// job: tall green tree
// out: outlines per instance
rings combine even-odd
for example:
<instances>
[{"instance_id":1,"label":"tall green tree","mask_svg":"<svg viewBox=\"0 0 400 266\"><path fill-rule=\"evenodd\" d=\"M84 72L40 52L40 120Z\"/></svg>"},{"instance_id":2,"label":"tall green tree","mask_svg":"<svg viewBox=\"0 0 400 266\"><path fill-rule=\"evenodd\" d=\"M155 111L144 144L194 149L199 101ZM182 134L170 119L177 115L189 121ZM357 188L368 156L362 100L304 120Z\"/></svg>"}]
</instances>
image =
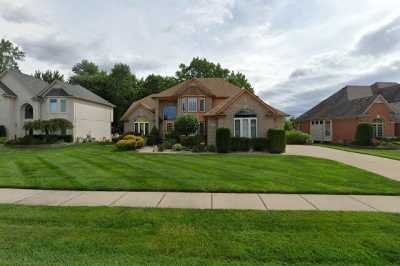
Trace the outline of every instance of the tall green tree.
<instances>
[{"instance_id":1,"label":"tall green tree","mask_svg":"<svg viewBox=\"0 0 400 266\"><path fill-rule=\"evenodd\" d=\"M35 77L49 83L51 83L56 80L58 80L64 82L64 75L60 72L57 70L51 71L53 70L48 70L44 72L40 71L41 70L36 70L34 74L34 78Z\"/></svg>"},{"instance_id":2,"label":"tall green tree","mask_svg":"<svg viewBox=\"0 0 400 266\"><path fill-rule=\"evenodd\" d=\"M1 73L8 70L20 71L19 69L18 62L23 60L25 56L25 54L18 46L14 45L11 41L3 39L1 39L0 44L0 73Z\"/></svg>"},{"instance_id":3,"label":"tall green tree","mask_svg":"<svg viewBox=\"0 0 400 266\"><path fill-rule=\"evenodd\" d=\"M138 100L135 96L138 89L139 83L135 75L131 73L130 67L125 64L115 64L110 73L108 82L109 84L108 91L109 95L108 96L112 103L117 103L114 111L115 115L115 118L119 120L120 118L134 100Z\"/></svg>"},{"instance_id":4,"label":"tall green tree","mask_svg":"<svg viewBox=\"0 0 400 266\"><path fill-rule=\"evenodd\" d=\"M82 60L81 62L74 65L72 69L73 73L74 73L77 75L94 75L100 72L99 69L99 67L94 63L87 60Z\"/></svg>"},{"instance_id":5,"label":"tall green tree","mask_svg":"<svg viewBox=\"0 0 400 266\"><path fill-rule=\"evenodd\" d=\"M155 74L150 74L150 75L146 77L147 78L141 80L136 92L136 98L140 99L149 95L161 92L179 83L178 79L174 77L157 75Z\"/></svg>"},{"instance_id":6,"label":"tall green tree","mask_svg":"<svg viewBox=\"0 0 400 266\"><path fill-rule=\"evenodd\" d=\"M209 62L207 59L194 57L188 66L184 64L179 65L179 69L176 73L176 76L179 81L182 81L195 78L223 78L228 81L237 86L248 90L253 92L253 88L247 79L245 75L239 72L230 71L229 69L224 68L218 63Z\"/></svg>"}]
</instances>

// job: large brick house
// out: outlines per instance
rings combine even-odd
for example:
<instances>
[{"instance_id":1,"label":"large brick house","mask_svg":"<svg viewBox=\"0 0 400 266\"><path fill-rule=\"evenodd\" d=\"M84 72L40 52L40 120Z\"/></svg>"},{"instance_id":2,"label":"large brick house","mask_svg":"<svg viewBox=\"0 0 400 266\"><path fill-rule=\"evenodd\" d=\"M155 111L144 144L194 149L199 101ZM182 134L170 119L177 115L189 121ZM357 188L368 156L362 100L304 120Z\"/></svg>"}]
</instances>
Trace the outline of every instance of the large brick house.
<instances>
[{"instance_id":1,"label":"large brick house","mask_svg":"<svg viewBox=\"0 0 400 266\"><path fill-rule=\"evenodd\" d=\"M229 128L233 136L253 138L258 137L265 137L269 128L282 128L284 124L286 114L270 106L257 96L247 90L242 89L220 78L200 78L185 81L160 93L151 95L132 103L121 119L124 123L124 132L131 132L147 135L154 126L160 129L162 136L174 129L174 123L177 117L187 115L192 115L197 117L200 123L200 130L199 134L206 136L207 144L215 144L216 128Z\"/></svg>"},{"instance_id":2,"label":"large brick house","mask_svg":"<svg viewBox=\"0 0 400 266\"><path fill-rule=\"evenodd\" d=\"M317 141L341 143L349 143L353 141L356 133L356 128L359 123L369 123L373 125L375 138L392 138L400 136L400 84L383 82L379 82L369 86L346 86L305 113L296 119L296 124L297 128L302 131L311 134L313 140Z\"/></svg>"}]
</instances>

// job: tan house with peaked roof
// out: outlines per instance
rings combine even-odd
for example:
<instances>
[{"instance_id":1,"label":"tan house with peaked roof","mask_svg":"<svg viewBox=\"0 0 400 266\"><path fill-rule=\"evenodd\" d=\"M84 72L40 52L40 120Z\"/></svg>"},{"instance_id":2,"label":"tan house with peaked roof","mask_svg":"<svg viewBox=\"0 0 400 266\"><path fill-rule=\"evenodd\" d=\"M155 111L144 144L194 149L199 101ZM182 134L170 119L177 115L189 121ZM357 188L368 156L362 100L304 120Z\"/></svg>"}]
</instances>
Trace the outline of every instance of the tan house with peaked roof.
<instances>
[{"instance_id":1,"label":"tan house with peaked roof","mask_svg":"<svg viewBox=\"0 0 400 266\"><path fill-rule=\"evenodd\" d=\"M105 100L82 86L69 84L59 81L55 81L50 84L32 76L17 72L11 71L7 71L0 74L0 125L5 126L7 133L7 138L12 139L25 136L27 132L24 129L25 123L35 120L64 119L69 120L73 125L72 133L74 140L89 136L98 140L107 139L111 139L111 124L113 120L113 111L114 105Z\"/></svg>"},{"instance_id":2,"label":"tan house with peaked roof","mask_svg":"<svg viewBox=\"0 0 400 266\"><path fill-rule=\"evenodd\" d=\"M256 95L246 90L240 88L220 78L200 78L185 81L160 93L151 95L135 102L130 106L121 119L124 123L124 132L133 132L146 135L150 132L151 128L155 126L160 129L162 135L174 129L174 123L177 117L188 115L192 115L197 117L200 123L200 130L199 134L206 136L208 144L215 144L216 128L229 128L233 136L253 138L260 137L265 137L269 128L282 128L286 114L274 108L266 103Z\"/></svg>"}]
</instances>

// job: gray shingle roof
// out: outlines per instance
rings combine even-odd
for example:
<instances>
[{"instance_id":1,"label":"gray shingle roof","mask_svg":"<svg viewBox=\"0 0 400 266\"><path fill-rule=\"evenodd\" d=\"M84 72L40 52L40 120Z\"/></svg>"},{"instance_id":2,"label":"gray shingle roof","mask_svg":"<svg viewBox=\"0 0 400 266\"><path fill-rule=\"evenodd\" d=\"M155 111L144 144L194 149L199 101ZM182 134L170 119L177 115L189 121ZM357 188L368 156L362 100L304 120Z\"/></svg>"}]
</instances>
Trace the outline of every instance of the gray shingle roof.
<instances>
[{"instance_id":1,"label":"gray shingle roof","mask_svg":"<svg viewBox=\"0 0 400 266\"><path fill-rule=\"evenodd\" d=\"M114 107L114 105L87 89L79 85L73 85L61 82L62 81L56 81L50 84L40 79L35 78L35 77L18 72L12 71L7 71L2 73L0 77L4 75L9 74L13 76L33 97L56 96L68 96L96 103L102 104L107 106ZM16 96L12 89L5 85L5 83L3 87L0 83L0 88L5 91L8 95Z\"/></svg>"},{"instance_id":2,"label":"gray shingle roof","mask_svg":"<svg viewBox=\"0 0 400 266\"><path fill-rule=\"evenodd\" d=\"M15 96L17 95L2 82L0 80L0 89L3 90L5 95L10 96Z\"/></svg>"},{"instance_id":3,"label":"gray shingle roof","mask_svg":"<svg viewBox=\"0 0 400 266\"><path fill-rule=\"evenodd\" d=\"M114 107L114 105L87 89L79 85L73 85L61 82L62 81L55 81L38 95L43 97L46 96L69 96L101 104L112 107Z\"/></svg>"},{"instance_id":4,"label":"gray shingle roof","mask_svg":"<svg viewBox=\"0 0 400 266\"><path fill-rule=\"evenodd\" d=\"M354 117L362 115L378 96L382 95L388 103L400 102L400 85L396 83L376 83L370 86L348 86L340 90L297 118L298 121L341 118L348 117Z\"/></svg>"},{"instance_id":5,"label":"gray shingle roof","mask_svg":"<svg viewBox=\"0 0 400 266\"><path fill-rule=\"evenodd\" d=\"M36 96L45 88L49 85L48 83L40 79L38 79L32 76L18 72L12 71L8 71L9 75L10 74L16 79L30 92L32 96Z\"/></svg>"}]
</instances>

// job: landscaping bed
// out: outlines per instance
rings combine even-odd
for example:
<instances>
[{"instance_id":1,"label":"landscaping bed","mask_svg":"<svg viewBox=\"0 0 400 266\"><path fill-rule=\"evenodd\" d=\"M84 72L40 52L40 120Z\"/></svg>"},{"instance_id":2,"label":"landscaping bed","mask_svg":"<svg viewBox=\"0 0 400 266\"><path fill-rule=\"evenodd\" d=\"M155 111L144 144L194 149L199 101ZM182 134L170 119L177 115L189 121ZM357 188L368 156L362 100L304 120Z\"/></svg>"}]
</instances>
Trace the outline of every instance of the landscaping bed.
<instances>
[{"instance_id":1,"label":"landscaping bed","mask_svg":"<svg viewBox=\"0 0 400 266\"><path fill-rule=\"evenodd\" d=\"M56 149L41 149L39 153L36 149L15 149L5 146L1 148L0 157L0 187L52 189L101 190L158 191L238 192L262 192L344 194L377 194L400 195L400 183L363 170L332 161L300 156L296 156L261 154L222 154L204 155L142 154L132 151L118 151L114 145L82 144Z\"/></svg>"},{"instance_id":2,"label":"landscaping bed","mask_svg":"<svg viewBox=\"0 0 400 266\"><path fill-rule=\"evenodd\" d=\"M309 212L222 211L212 211L184 210L62 207L64 208L9 206L2 205L0 209L0 265L7 265L189 265L372 265L396 265L400 259L400 215L379 213Z\"/></svg>"}]
</instances>

